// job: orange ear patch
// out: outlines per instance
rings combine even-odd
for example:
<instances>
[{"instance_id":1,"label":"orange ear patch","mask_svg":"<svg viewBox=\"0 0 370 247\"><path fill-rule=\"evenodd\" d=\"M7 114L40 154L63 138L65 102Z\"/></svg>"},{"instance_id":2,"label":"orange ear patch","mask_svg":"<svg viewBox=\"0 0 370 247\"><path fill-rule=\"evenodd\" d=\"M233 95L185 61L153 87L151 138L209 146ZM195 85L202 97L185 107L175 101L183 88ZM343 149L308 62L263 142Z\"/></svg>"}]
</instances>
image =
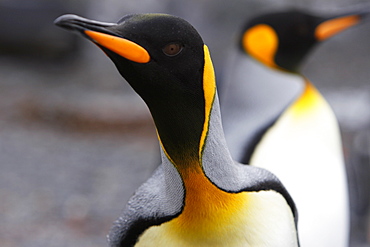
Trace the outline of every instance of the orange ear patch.
<instances>
[{"instance_id":1,"label":"orange ear patch","mask_svg":"<svg viewBox=\"0 0 370 247\"><path fill-rule=\"evenodd\" d=\"M150 56L148 52L144 48L137 44L129 40L122 38L94 31L86 30L85 34L91 38L97 43L102 46L112 51L125 58L138 63L146 63L150 61Z\"/></svg>"},{"instance_id":2,"label":"orange ear patch","mask_svg":"<svg viewBox=\"0 0 370 247\"><path fill-rule=\"evenodd\" d=\"M357 15L351 15L349 16L341 17L333 19L328 20L318 25L315 31L315 36L317 40L321 41L331 37L359 23L360 19L361 18Z\"/></svg>"},{"instance_id":3,"label":"orange ear patch","mask_svg":"<svg viewBox=\"0 0 370 247\"><path fill-rule=\"evenodd\" d=\"M275 31L271 26L264 24L259 24L247 30L244 34L242 40L243 47L245 51L256 59L268 66L274 68L279 67L275 64L274 59L275 55L278 48L278 37Z\"/></svg>"}]
</instances>

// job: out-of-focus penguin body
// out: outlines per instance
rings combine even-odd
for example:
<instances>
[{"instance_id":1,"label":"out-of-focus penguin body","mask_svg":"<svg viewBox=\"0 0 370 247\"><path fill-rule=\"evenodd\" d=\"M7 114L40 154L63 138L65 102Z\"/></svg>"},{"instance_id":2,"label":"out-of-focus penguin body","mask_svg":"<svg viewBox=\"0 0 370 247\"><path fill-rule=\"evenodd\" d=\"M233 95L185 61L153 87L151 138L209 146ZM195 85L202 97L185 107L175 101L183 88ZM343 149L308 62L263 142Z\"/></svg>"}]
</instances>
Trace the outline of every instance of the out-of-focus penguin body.
<instances>
[{"instance_id":1,"label":"out-of-focus penguin body","mask_svg":"<svg viewBox=\"0 0 370 247\"><path fill-rule=\"evenodd\" d=\"M231 51L226 68L226 74L221 92L221 109L224 129L232 157L243 163L248 163L257 143L265 133L267 129L271 127L280 115L297 97L304 90L304 85L300 76L279 71L271 69L257 62L238 49Z\"/></svg>"},{"instance_id":2,"label":"out-of-focus penguin body","mask_svg":"<svg viewBox=\"0 0 370 247\"><path fill-rule=\"evenodd\" d=\"M321 18L298 11L286 11L257 17L248 22L241 35L239 53L236 62L240 67L230 68L222 99L223 114L226 137L234 158L243 163L268 169L279 177L293 197L300 213L299 230L301 245L318 247L337 246L348 246L349 226L349 207L347 181L342 151L340 133L337 121L329 105L309 80L299 73L299 66L307 53L318 43L360 22L364 14L349 14L328 18ZM250 63L250 58L240 53L246 53L266 66L266 70L255 67L266 75L258 74L251 81L250 74L243 77L243 68L239 64ZM256 114L256 121L243 124L238 120L235 125L233 115L239 118L248 117ZM248 90L243 91L243 84L248 84ZM256 97L260 97L257 101L253 101ZM238 102L235 109L234 102Z\"/></svg>"},{"instance_id":3,"label":"out-of-focus penguin body","mask_svg":"<svg viewBox=\"0 0 370 247\"><path fill-rule=\"evenodd\" d=\"M265 168L276 174L283 181L297 203L301 213L299 227L302 246L332 246L348 246L349 226L349 205L347 189L347 181L338 126L334 115L326 102L311 84L308 84L303 95L289 107L284 112L268 130L257 145L250 160L251 165Z\"/></svg>"},{"instance_id":4,"label":"out-of-focus penguin body","mask_svg":"<svg viewBox=\"0 0 370 247\"><path fill-rule=\"evenodd\" d=\"M177 17L160 14L125 15L117 24L97 22L73 15L64 15L56 20L57 25L78 32L99 46L112 60L121 74L148 105L156 126L162 154L162 163L150 179L140 187L129 201L125 210L113 227L109 235L110 246L139 247L156 246L181 247L246 246L294 247L299 246L296 229L297 217L294 203L283 186L275 176L263 169L234 162L229 153L223 133L213 68L208 49L195 29L187 22Z\"/></svg>"}]
</instances>

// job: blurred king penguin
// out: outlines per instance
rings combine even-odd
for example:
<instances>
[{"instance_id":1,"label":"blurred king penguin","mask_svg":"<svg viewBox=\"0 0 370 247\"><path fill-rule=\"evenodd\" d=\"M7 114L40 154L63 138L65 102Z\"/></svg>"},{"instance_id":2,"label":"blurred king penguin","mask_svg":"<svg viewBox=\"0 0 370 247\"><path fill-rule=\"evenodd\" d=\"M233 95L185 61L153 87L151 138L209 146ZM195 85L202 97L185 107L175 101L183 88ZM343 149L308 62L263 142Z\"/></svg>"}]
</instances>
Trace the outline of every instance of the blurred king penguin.
<instances>
[{"instance_id":1,"label":"blurred king penguin","mask_svg":"<svg viewBox=\"0 0 370 247\"><path fill-rule=\"evenodd\" d=\"M262 167L276 174L286 187L296 203L300 217L298 226L301 245L311 247L341 247L348 246L349 226L349 207L347 182L340 133L337 121L331 108L309 79L299 72L299 67L304 59L315 46L324 41L361 22L366 13L349 13L328 17L319 17L299 11L287 11L263 15L250 20L242 29L238 51L228 69L228 73L221 103L226 137L233 158L243 163L256 167Z\"/></svg>"}]
</instances>

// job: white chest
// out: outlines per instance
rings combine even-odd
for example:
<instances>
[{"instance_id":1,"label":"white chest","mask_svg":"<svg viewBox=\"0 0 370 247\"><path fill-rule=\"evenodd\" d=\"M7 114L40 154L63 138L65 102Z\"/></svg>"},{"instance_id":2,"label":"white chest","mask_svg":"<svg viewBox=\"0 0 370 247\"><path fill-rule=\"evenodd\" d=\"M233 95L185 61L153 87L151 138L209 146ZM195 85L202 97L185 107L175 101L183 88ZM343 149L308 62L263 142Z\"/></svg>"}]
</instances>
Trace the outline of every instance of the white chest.
<instances>
[{"instance_id":1,"label":"white chest","mask_svg":"<svg viewBox=\"0 0 370 247\"><path fill-rule=\"evenodd\" d=\"M140 238L135 247L149 247L156 246L179 247L226 247L297 247L296 232L292 213L284 198L278 193L271 191L264 191L260 192L243 192L238 194L244 198L244 207L229 215L231 221L221 217L218 219L216 214L214 219L209 221L209 229L203 229L205 222L202 222L203 219L197 219L200 224L194 224L194 229L189 228L188 225L181 225L177 219L170 221L159 226L149 228ZM204 215L205 221L210 216Z\"/></svg>"},{"instance_id":2,"label":"white chest","mask_svg":"<svg viewBox=\"0 0 370 247\"><path fill-rule=\"evenodd\" d=\"M293 106L287 109L278 121L267 133L257 147L252 157L250 164L256 166L265 168L277 175L293 198L296 204L299 216L298 227L301 242L301 246L324 246L346 246L348 233L348 204L346 175L341 146L341 142L338 125L334 115L328 105L320 95L316 95L315 101L302 107Z\"/></svg>"}]
</instances>

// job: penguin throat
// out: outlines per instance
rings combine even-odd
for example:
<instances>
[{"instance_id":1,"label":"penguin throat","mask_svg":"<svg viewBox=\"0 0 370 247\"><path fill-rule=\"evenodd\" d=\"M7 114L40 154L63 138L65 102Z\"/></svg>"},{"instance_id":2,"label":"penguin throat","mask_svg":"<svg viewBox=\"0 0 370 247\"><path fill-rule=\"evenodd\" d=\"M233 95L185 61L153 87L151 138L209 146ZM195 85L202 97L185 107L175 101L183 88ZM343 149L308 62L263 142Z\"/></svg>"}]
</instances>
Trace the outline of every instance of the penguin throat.
<instances>
[{"instance_id":1,"label":"penguin throat","mask_svg":"<svg viewBox=\"0 0 370 247\"><path fill-rule=\"evenodd\" d=\"M193 166L193 167L181 172L184 184L185 192L185 196L184 209L180 216L175 220L177 225L182 226L178 229L187 229L187 232L200 238L205 236L214 232L219 225L220 218L225 220L225 224L232 216L232 209L230 212L230 208L234 208L235 205L239 205L244 203L244 201L234 195L221 190L214 185L206 176L200 166Z\"/></svg>"},{"instance_id":2,"label":"penguin throat","mask_svg":"<svg viewBox=\"0 0 370 247\"><path fill-rule=\"evenodd\" d=\"M203 95L202 102L197 105L202 105L202 109L194 108L194 102L187 102L184 108L184 111L173 111L170 117L177 115L170 124L166 124L166 129L161 128L162 126L156 122L158 137L162 148L167 157L175 166L178 169L186 170L187 167L201 166L202 155L205 145L209 129L210 117L216 94L216 87L214 70L207 45L204 45L204 62L202 88ZM190 117L188 118L178 113L188 113ZM166 121L169 119L161 117L160 119ZM188 101L187 97L180 101Z\"/></svg>"},{"instance_id":3,"label":"penguin throat","mask_svg":"<svg viewBox=\"0 0 370 247\"><path fill-rule=\"evenodd\" d=\"M306 115L313 111L321 104L322 104L323 99L320 93L319 92L311 82L306 78L304 78L305 82L305 86L304 90L300 96L291 107L289 110L290 110L293 115L294 116L298 117L302 115Z\"/></svg>"}]
</instances>

